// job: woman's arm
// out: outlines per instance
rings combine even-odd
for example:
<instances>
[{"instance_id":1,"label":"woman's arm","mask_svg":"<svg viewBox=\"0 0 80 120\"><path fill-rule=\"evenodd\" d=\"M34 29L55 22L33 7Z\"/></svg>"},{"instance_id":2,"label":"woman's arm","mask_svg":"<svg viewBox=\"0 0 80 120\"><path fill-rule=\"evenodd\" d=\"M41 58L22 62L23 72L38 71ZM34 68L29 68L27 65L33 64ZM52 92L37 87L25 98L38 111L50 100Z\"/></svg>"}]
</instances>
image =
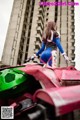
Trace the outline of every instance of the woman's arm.
<instances>
[{"instance_id":1,"label":"woman's arm","mask_svg":"<svg viewBox=\"0 0 80 120\"><path fill-rule=\"evenodd\" d=\"M60 39L61 38L57 37L55 38L55 42L58 48L62 54L65 60L68 61L69 61L69 59L65 52L64 51L64 50L61 44Z\"/></svg>"},{"instance_id":2,"label":"woman's arm","mask_svg":"<svg viewBox=\"0 0 80 120\"><path fill-rule=\"evenodd\" d=\"M38 57L39 55L40 54L44 51L45 47L45 43L43 41L41 47L39 50L36 54Z\"/></svg>"},{"instance_id":3,"label":"woman's arm","mask_svg":"<svg viewBox=\"0 0 80 120\"><path fill-rule=\"evenodd\" d=\"M60 35L56 30L55 32L51 31L51 39L53 43L55 43L61 53L64 53L64 50L61 44L60 39Z\"/></svg>"},{"instance_id":4,"label":"woman's arm","mask_svg":"<svg viewBox=\"0 0 80 120\"><path fill-rule=\"evenodd\" d=\"M64 51L64 50L61 44L60 39L59 37L56 37L54 41L56 44L58 48L63 55Z\"/></svg>"}]
</instances>

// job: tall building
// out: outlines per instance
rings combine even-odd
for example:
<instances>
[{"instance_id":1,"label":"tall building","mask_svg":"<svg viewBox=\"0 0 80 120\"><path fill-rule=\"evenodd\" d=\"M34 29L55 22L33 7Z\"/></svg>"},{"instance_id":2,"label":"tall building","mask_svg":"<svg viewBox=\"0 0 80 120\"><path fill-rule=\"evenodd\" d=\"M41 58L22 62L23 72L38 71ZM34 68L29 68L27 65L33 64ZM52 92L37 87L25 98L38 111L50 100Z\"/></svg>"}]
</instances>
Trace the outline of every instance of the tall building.
<instances>
[{"instance_id":1,"label":"tall building","mask_svg":"<svg viewBox=\"0 0 80 120\"><path fill-rule=\"evenodd\" d=\"M34 54L34 52L38 51L41 45L41 40L42 32L46 23L51 20L57 22L58 30L60 32L61 36L61 42L63 47L69 58L73 60L75 57L75 52L74 54L75 46L75 37L74 39L75 34L74 27L75 29L74 21L75 23L74 14L74 4L73 6L69 5L65 5L65 3L71 2L75 2L72 0L63 0L65 1L59 0L14 0L11 16L8 29L5 43L3 52L2 59L3 64L12 65L14 65L24 63L25 60L30 56ZM58 66L66 66L65 60L64 59L58 51ZM63 4L64 5L56 6L58 5L53 5L54 3L55 1L55 4L62 2ZM48 2L48 5L40 5L41 2ZM69 66L71 63L68 63ZM71 64L75 65L74 64L74 63ZM52 6L51 4L52 1ZM50 7L49 5L50 3Z\"/></svg>"}]
</instances>

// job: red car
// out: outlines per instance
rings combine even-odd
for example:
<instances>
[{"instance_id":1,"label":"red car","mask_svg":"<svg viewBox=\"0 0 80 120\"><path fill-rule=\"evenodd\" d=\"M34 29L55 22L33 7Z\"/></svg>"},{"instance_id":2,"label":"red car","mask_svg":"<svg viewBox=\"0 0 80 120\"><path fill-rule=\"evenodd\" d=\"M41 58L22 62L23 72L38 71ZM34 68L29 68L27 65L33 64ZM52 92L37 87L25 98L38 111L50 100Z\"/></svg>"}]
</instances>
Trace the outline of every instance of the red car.
<instances>
[{"instance_id":1,"label":"red car","mask_svg":"<svg viewBox=\"0 0 80 120\"><path fill-rule=\"evenodd\" d=\"M6 68L3 70L1 69L0 73L2 71L3 71L6 69L10 69L15 71L15 67L17 69L18 79L20 79L20 74L21 74L28 78L22 83L13 87L7 90L1 91L0 94L0 105L3 106L13 106L14 108L14 119L19 120L80 120L80 78L80 71L76 70L74 67L70 66L71 67L57 68L54 69L50 67L45 67L39 64L32 63L34 64L29 64L21 66L18 66L10 68ZM5 93L4 95L5 92L8 96L5 97ZM8 74L9 76L9 73ZM24 73L26 74L23 74ZM26 75L28 76L25 76Z\"/></svg>"}]
</instances>

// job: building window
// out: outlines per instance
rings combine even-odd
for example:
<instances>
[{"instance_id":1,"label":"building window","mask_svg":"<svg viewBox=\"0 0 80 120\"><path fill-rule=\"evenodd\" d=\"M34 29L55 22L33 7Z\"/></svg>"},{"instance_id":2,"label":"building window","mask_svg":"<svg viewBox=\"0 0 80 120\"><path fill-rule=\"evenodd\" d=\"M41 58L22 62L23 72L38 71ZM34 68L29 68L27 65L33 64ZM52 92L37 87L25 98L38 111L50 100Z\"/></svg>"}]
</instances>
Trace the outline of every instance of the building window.
<instances>
[{"instance_id":1,"label":"building window","mask_svg":"<svg viewBox=\"0 0 80 120\"><path fill-rule=\"evenodd\" d=\"M72 57L72 60L74 60L74 57Z\"/></svg>"},{"instance_id":2,"label":"building window","mask_svg":"<svg viewBox=\"0 0 80 120\"><path fill-rule=\"evenodd\" d=\"M45 14L48 16L49 14L50 13Z\"/></svg>"},{"instance_id":3,"label":"building window","mask_svg":"<svg viewBox=\"0 0 80 120\"><path fill-rule=\"evenodd\" d=\"M48 21L48 18L45 20Z\"/></svg>"},{"instance_id":4,"label":"building window","mask_svg":"<svg viewBox=\"0 0 80 120\"><path fill-rule=\"evenodd\" d=\"M49 10L49 7L47 7L47 10Z\"/></svg>"},{"instance_id":5,"label":"building window","mask_svg":"<svg viewBox=\"0 0 80 120\"><path fill-rule=\"evenodd\" d=\"M74 39L74 35L72 35L71 38Z\"/></svg>"}]
</instances>

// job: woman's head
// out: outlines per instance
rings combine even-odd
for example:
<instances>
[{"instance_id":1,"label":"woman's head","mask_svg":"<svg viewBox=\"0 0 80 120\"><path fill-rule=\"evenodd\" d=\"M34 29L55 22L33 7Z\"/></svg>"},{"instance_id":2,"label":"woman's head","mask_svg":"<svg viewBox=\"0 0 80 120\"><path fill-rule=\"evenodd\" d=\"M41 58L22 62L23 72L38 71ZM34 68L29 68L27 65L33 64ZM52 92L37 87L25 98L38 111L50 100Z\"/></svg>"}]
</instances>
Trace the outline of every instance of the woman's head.
<instances>
[{"instance_id":1,"label":"woman's head","mask_svg":"<svg viewBox=\"0 0 80 120\"><path fill-rule=\"evenodd\" d=\"M47 23L46 28L43 35L43 40L46 41L46 40L51 38L51 29L53 32L57 30L57 27L55 22L51 21Z\"/></svg>"},{"instance_id":2,"label":"woman's head","mask_svg":"<svg viewBox=\"0 0 80 120\"><path fill-rule=\"evenodd\" d=\"M56 23L52 21L51 21L47 23L47 28L45 29L50 30L56 31L57 29Z\"/></svg>"}]
</instances>

